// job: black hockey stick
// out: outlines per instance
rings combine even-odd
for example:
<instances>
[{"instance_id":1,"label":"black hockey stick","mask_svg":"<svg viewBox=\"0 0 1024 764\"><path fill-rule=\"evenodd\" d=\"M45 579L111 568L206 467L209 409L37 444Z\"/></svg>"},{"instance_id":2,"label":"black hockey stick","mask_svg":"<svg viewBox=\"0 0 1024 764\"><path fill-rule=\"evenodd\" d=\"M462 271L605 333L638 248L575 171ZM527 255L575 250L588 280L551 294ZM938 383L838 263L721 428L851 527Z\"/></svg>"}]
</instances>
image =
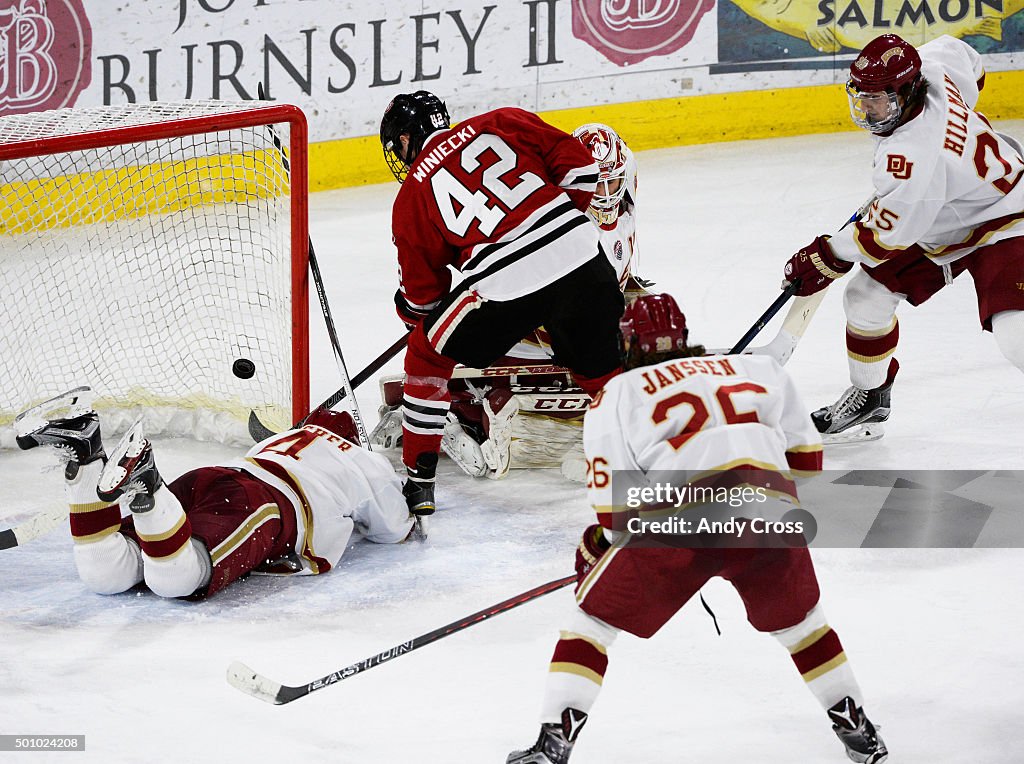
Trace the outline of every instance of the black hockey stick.
<instances>
[{"instance_id":1,"label":"black hockey stick","mask_svg":"<svg viewBox=\"0 0 1024 764\"><path fill-rule=\"evenodd\" d=\"M403 335L351 379L351 387L353 391L374 374L404 348L408 339L408 335ZM249 432L255 443L277 434L260 421L255 411L251 411L249 416L248 425ZM312 413L320 409L330 409L346 397L350 388L344 385L335 392L293 426L297 429L302 426Z\"/></svg>"},{"instance_id":2,"label":"black hockey stick","mask_svg":"<svg viewBox=\"0 0 1024 764\"><path fill-rule=\"evenodd\" d=\"M343 668L303 685L295 686L283 685L261 675L239 662L232 662L227 671L227 681L236 689L272 704L281 705L325 688L396 658L542 596L567 586L577 580L576 574L560 579L556 579L435 630Z\"/></svg>"},{"instance_id":3,"label":"black hockey stick","mask_svg":"<svg viewBox=\"0 0 1024 764\"><path fill-rule=\"evenodd\" d=\"M787 286L751 327L746 332L727 354L734 354L741 353L788 301L798 289L800 281L790 282Z\"/></svg>"},{"instance_id":4,"label":"black hockey stick","mask_svg":"<svg viewBox=\"0 0 1024 764\"><path fill-rule=\"evenodd\" d=\"M766 347L770 347L783 337L785 331L789 330L790 344L777 360L782 364L790 357L808 322L816 310L821 298L812 295L798 300L787 318L783 328L775 340ZM797 290L800 282L796 281L789 284L772 304L728 353L733 354L742 352L754 338L774 316ZM839 229L841 231L849 225L862 219L877 199L876 195L871 195Z\"/></svg>"},{"instance_id":5,"label":"black hockey stick","mask_svg":"<svg viewBox=\"0 0 1024 764\"><path fill-rule=\"evenodd\" d=\"M349 375L335 327L321 273L318 264L311 236L308 236L308 257L309 265L336 360L337 360L344 387L352 389ZM369 438L356 402L353 398L351 412L362 446L372 451ZM268 129L273 142L279 153L282 166L286 176L290 177L290 162L280 137L272 125L267 125ZM262 81L257 85L257 95L259 100L267 100ZM251 412L250 421L255 412Z\"/></svg>"}]
</instances>

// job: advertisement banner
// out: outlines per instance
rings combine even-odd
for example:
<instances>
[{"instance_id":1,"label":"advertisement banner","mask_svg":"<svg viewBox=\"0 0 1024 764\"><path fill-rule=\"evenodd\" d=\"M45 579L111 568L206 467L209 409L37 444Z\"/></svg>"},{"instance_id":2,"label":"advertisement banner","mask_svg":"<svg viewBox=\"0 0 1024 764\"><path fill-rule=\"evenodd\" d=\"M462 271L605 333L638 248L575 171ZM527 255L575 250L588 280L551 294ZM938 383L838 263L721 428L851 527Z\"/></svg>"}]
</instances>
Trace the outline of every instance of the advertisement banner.
<instances>
[{"instance_id":1,"label":"advertisement banner","mask_svg":"<svg viewBox=\"0 0 1024 764\"><path fill-rule=\"evenodd\" d=\"M917 46L945 34L963 39L983 54L1010 53L1024 50L1024 0L821 0L817 2L792 2L788 0L720 0L718 8L718 66L712 68L714 72L846 67L853 55L878 35L894 33Z\"/></svg>"},{"instance_id":2,"label":"advertisement banner","mask_svg":"<svg viewBox=\"0 0 1024 764\"><path fill-rule=\"evenodd\" d=\"M0 4L0 115L60 107L202 99L254 99L261 82L270 100L297 104L307 113L313 143L375 135L385 107L396 94L428 88L446 100L454 119L509 104L541 112L722 94L832 84L839 75L831 70L879 32L894 30L916 44L946 32L962 37L986 54L989 71L1018 68L1024 41L1024 0L606 0L396 0L388 3L329 0L6 0Z\"/></svg>"},{"instance_id":3,"label":"advertisement banner","mask_svg":"<svg viewBox=\"0 0 1024 764\"><path fill-rule=\"evenodd\" d=\"M395 94L429 88L448 100L453 115L474 113L502 105L516 105L537 111L685 95L694 87L686 72L693 67L705 68L716 61L715 0L461 0L448 3L414 2L360 3L331 0L109 0L16 0L0 17L5 53L0 60L0 114L65 105L91 106L127 102L193 99L253 99L261 81L270 99L298 104L309 115L312 141L375 134L384 108Z\"/></svg>"}]
</instances>

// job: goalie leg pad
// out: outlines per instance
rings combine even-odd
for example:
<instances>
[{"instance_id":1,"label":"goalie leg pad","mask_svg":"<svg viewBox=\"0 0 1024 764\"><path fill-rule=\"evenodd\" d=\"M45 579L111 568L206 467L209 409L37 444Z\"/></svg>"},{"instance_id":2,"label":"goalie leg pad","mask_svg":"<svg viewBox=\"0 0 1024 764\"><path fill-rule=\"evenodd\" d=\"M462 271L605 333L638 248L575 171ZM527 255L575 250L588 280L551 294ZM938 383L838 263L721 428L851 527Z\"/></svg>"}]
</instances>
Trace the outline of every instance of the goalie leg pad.
<instances>
[{"instance_id":1,"label":"goalie leg pad","mask_svg":"<svg viewBox=\"0 0 1024 764\"><path fill-rule=\"evenodd\" d=\"M483 477L487 470L487 465L480 444L464 427L455 412L449 412L442 440L442 450L467 474L473 477Z\"/></svg>"},{"instance_id":2,"label":"goalie leg pad","mask_svg":"<svg viewBox=\"0 0 1024 764\"><path fill-rule=\"evenodd\" d=\"M442 441L442 448L464 472L475 477L487 476L492 479L500 479L508 473L511 459L512 421L519 409L515 397L506 389L488 390L482 401L462 402L455 404L449 413Z\"/></svg>"},{"instance_id":3,"label":"goalie leg pad","mask_svg":"<svg viewBox=\"0 0 1024 764\"><path fill-rule=\"evenodd\" d=\"M402 411L400 406L389 406L385 404L379 407L378 412L380 419L369 436L371 444L387 450L401 446L403 437L402 418Z\"/></svg>"}]
</instances>

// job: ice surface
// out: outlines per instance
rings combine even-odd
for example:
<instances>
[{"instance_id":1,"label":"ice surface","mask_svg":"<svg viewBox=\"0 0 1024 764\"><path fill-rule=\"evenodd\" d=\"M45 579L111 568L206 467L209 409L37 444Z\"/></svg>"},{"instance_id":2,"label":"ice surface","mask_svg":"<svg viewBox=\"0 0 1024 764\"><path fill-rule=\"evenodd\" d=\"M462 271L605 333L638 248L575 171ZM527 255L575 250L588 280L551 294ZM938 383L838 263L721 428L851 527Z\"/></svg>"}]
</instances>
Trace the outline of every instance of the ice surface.
<instances>
[{"instance_id":1,"label":"ice surface","mask_svg":"<svg viewBox=\"0 0 1024 764\"><path fill-rule=\"evenodd\" d=\"M504 481L471 480L443 461L430 543L388 547L356 542L335 572L321 578L247 580L201 604L165 601L141 591L107 598L86 593L74 574L67 527L0 557L0 733L86 734L88 751L75 762L322 760L336 762L500 762L510 749L532 743L548 658L573 602L566 589L284 707L266 705L227 686L224 670L236 658L282 683L304 683L570 571L576 538L591 517L581 488L551 471L515 471ZM1024 623L1024 552L1009 550L818 550L815 555L826 607L897 762L1015 762L1024 744L1020 715L1024 669L1018 642ZM783 261L792 251L846 219L870 192L871 140L860 132L648 151L640 155L640 273L679 298L696 340L722 347L738 338L777 293ZM823 715L778 644L747 626L740 601L727 584L716 580L704 590L724 629L720 638L696 602L648 642L625 635L614 645L604 689L575 753L573 762L845 762ZM1024 469L1024 381L978 325L973 287L966 276L918 309L901 308L901 374L893 394L894 412L883 441L828 451L828 468ZM312 232L352 374L403 331L391 308L396 268L388 229L394 184L315 195ZM847 384L840 289L832 290L788 366L809 408L833 401ZM44 454L0 452L0 527L61 499L60 472L43 472ZM167 476L238 453L210 443L158 441L157 462ZM324 399L340 384L314 297L312 398ZM369 382L357 396L371 425L380 396ZM1024 136L1024 121L999 126Z\"/></svg>"}]
</instances>

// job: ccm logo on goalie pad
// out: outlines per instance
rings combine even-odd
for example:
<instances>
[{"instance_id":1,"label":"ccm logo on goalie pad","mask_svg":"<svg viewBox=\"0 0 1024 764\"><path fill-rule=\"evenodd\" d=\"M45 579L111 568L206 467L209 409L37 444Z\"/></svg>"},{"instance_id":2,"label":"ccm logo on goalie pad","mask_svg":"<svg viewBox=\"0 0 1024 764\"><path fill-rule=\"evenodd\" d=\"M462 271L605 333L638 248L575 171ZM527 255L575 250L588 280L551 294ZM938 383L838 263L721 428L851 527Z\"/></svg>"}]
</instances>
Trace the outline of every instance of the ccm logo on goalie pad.
<instances>
[{"instance_id":1,"label":"ccm logo on goalie pad","mask_svg":"<svg viewBox=\"0 0 1024 764\"><path fill-rule=\"evenodd\" d=\"M573 411L584 410L588 408L589 400L583 397L561 398L534 398L533 409L541 411L546 410Z\"/></svg>"},{"instance_id":2,"label":"ccm logo on goalie pad","mask_svg":"<svg viewBox=\"0 0 1024 764\"><path fill-rule=\"evenodd\" d=\"M520 411L532 413L540 413L552 415L576 415L587 410L590 403L589 397L582 393L564 394L558 395L517 395Z\"/></svg>"}]
</instances>

